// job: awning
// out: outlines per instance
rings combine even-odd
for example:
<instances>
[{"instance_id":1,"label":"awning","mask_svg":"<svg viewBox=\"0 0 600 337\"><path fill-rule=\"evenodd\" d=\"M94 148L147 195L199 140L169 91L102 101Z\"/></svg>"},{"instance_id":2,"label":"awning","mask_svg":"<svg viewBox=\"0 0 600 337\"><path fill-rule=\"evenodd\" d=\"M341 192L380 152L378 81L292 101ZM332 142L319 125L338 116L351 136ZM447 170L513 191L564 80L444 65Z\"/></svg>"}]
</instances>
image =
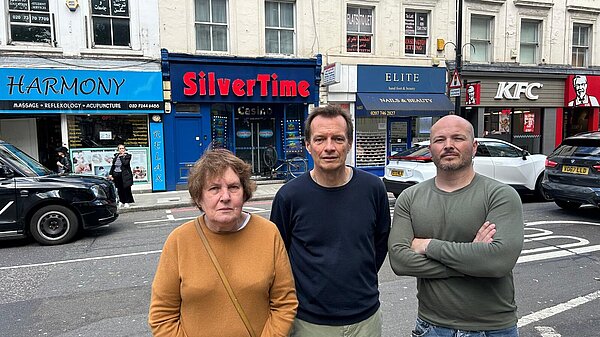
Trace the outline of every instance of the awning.
<instances>
[{"instance_id":1,"label":"awning","mask_svg":"<svg viewBox=\"0 0 600 337\"><path fill-rule=\"evenodd\" d=\"M369 116L412 116L421 117L446 115L450 111L454 111L454 105L445 94L399 93L357 93L356 112L356 116L362 117Z\"/></svg>"}]
</instances>

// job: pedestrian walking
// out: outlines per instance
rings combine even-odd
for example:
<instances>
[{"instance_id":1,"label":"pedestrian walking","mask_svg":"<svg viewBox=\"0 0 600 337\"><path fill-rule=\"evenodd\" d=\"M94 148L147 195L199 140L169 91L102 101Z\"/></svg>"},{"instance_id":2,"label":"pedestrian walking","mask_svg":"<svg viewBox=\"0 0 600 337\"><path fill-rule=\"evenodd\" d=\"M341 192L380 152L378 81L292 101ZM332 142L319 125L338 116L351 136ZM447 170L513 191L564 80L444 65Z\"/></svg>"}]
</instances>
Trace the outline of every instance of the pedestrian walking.
<instances>
[{"instance_id":1,"label":"pedestrian walking","mask_svg":"<svg viewBox=\"0 0 600 337\"><path fill-rule=\"evenodd\" d=\"M134 199L132 193L131 188L133 184L133 173L130 164L132 155L127 152L125 146L122 144L118 144L118 150L113 159L111 168L109 172L108 179L113 180L117 189L119 200L118 206L127 208L130 207L130 203L134 203Z\"/></svg>"},{"instance_id":2,"label":"pedestrian walking","mask_svg":"<svg viewBox=\"0 0 600 337\"><path fill-rule=\"evenodd\" d=\"M412 336L477 336L518 337L514 282L512 271L520 254L523 244L524 221L520 197L513 188L490 178L474 173L473 160L477 148L472 125L466 120L454 114L442 118L432 126L430 134L430 150L437 172L435 177L404 190L396 201L389 243L390 264L397 275L417 277L418 299L418 316Z\"/></svg>"},{"instance_id":3,"label":"pedestrian walking","mask_svg":"<svg viewBox=\"0 0 600 337\"><path fill-rule=\"evenodd\" d=\"M353 140L353 125L349 113L337 105L315 108L306 120L305 129L305 145L314 162L314 168L282 186L273 200L271 219L278 227L288 250L296 284L299 306L290 337L348 336L353 337L381 337L382 325L377 274L387 255L387 243L390 227L390 216L388 196L382 181L375 175L347 166L345 162Z\"/></svg>"},{"instance_id":4,"label":"pedestrian walking","mask_svg":"<svg viewBox=\"0 0 600 337\"><path fill-rule=\"evenodd\" d=\"M198 207L205 214L176 228L169 236L164 245L152 287L149 321L154 336L169 337L185 336L190 337L238 337L242 336L279 337L287 336L296 312L297 302L292 273L284 244L275 225L262 217L242 211L244 203L252 197L257 185L250 180L252 167L226 149L216 149L207 152L192 168L188 178L189 192Z\"/></svg>"}]
</instances>

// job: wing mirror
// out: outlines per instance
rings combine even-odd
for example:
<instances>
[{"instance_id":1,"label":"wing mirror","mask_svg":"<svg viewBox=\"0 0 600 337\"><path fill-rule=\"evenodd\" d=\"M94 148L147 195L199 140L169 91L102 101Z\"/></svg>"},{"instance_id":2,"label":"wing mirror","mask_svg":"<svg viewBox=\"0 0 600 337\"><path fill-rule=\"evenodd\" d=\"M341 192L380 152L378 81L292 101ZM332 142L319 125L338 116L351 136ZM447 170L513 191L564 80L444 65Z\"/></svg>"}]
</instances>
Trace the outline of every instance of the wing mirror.
<instances>
[{"instance_id":1,"label":"wing mirror","mask_svg":"<svg viewBox=\"0 0 600 337\"><path fill-rule=\"evenodd\" d=\"M527 160L527 156L531 155L530 154L527 150L522 150L522 158L523 160Z\"/></svg>"}]
</instances>

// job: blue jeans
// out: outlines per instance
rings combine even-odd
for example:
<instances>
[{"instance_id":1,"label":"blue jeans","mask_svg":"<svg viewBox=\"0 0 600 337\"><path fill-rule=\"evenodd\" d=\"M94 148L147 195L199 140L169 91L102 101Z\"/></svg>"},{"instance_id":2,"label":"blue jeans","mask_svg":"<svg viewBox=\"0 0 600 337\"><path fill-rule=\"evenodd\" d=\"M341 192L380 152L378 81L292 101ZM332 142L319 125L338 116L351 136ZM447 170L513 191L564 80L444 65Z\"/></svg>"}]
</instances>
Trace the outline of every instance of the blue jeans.
<instances>
[{"instance_id":1,"label":"blue jeans","mask_svg":"<svg viewBox=\"0 0 600 337\"><path fill-rule=\"evenodd\" d=\"M412 337L519 337L517 326L499 330L477 331L470 331L460 330L442 327L431 324L417 317L415 328L412 332Z\"/></svg>"}]
</instances>

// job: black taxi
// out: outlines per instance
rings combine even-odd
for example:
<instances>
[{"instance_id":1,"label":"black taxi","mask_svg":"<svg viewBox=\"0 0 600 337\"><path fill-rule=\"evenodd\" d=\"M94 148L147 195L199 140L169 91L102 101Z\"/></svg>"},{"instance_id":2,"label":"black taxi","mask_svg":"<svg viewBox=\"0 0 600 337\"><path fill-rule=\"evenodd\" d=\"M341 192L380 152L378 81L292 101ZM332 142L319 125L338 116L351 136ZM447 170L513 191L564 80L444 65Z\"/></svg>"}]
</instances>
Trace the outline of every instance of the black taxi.
<instances>
[{"instance_id":1,"label":"black taxi","mask_svg":"<svg viewBox=\"0 0 600 337\"><path fill-rule=\"evenodd\" d=\"M118 216L116 200L116 191L113 183L103 177L68 174L60 175L50 170L11 144L0 140L0 238L20 238L30 236L43 245L63 244L73 239L80 230L93 228L113 222Z\"/></svg>"}]
</instances>

